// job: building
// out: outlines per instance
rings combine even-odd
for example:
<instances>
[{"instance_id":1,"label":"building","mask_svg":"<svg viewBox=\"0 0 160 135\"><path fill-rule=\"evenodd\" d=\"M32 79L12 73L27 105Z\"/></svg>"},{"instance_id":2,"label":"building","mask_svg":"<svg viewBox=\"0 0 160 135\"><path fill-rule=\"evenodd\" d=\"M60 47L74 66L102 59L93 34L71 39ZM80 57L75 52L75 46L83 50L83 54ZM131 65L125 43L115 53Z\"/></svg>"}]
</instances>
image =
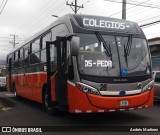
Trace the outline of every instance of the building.
<instances>
[{"instance_id":1,"label":"building","mask_svg":"<svg viewBox=\"0 0 160 135\"><path fill-rule=\"evenodd\" d=\"M156 37L156 38L149 39L148 42L150 48L152 60L152 66L154 71L155 71L159 70L160 72L160 37Z\"/></svg>"}]
</instances>

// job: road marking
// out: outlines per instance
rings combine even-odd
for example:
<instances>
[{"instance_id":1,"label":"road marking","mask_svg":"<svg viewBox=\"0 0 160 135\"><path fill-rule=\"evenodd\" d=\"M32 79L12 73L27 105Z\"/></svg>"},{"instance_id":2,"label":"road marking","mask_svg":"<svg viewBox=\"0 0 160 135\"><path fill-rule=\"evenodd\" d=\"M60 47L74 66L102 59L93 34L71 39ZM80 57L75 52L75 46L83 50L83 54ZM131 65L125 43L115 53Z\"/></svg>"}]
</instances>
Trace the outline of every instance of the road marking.
<instances>
[{"instance_id":1,"label":"road marking","mask_svg":"<svg viewBox=\"0 0 160 135\"><path fill-rule=\"evenodd\" d=\"M8 96L14 96L14 94L12 93L8 93L4 95Z\"/></svg>"},{"instance_id":2,"label":"road marking","mask_svg":"<svg viewBox=\"0 0 160 135\"><path fill-rule=\"evenodd\" d=\"M14 107L3 107L2 109L3 111L7 111L13 108Z\"/></svg>"}]
</instances>

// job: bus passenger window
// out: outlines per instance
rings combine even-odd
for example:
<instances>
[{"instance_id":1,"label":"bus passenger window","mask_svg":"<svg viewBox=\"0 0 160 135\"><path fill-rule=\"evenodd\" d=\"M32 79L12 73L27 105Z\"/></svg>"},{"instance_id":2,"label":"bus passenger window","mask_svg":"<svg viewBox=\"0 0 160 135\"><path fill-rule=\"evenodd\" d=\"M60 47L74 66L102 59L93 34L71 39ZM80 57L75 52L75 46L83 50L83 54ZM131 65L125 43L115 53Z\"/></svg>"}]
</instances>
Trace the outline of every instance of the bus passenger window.
<instances>
[{"instance_id":1,"label":"bus passenger window","mask_svg":"<svg viewBox=\"0 0 160 135\"><path fill-rule=\"evenodd\" d=\"M24 48L20 49L20 57L22 60L23 56L23 49Z\"/></svg>"},{"instance_id":2,"label":"bus passenger window","mask_svg":"<svg viewBox=\"0 0 160 135\"><path fill-rule=\"evenodd\" d=\"M15 54L15 60L18 60L18 50Z\"/></svg>"},{"instance_id":3,"label":"bus passenger window","mask_svg":"<svg viewBox=\"0 0 160 135\"><path fill-rule=\"evenodd\" d=\"M13 54L13 58L15 61L16 57L16 53Z\"/></svg>"},{"instance_id":4,"label":"bus passenger window","mask_svg":"<svg viewBox=\"0 0 160 135\"><path fill-rule=\"evenodd\" d=\"M28 56L29 50L27 49L25 49L25 59L29 57Z\"/></svg>"},{"instance_id":5,"label":"bus passenger window","mask_svg":"<svg viewBox=\"0 0 160 135\"><path fill-rule=\"evenodd\" d=\"M41 49L45 49L46 47L46 41L51 41L51 32L49 33L42 38L42 45Z\"/></svg>"},{"instance_id":6,"label":"bus passenger window","mask_svg":"<svg viewBox=\"0 0 160 135\"><path fill-rule=\"evenodd\" d=\"M24 66L28 65L29 59L29 55L28 57L29 50L27 49L25 49L24 52L25 57L24 62Z\"/></svg>"},{"instance_id":7,"label":"bus passenger window","mask_svg":"<svg viewBox=\"0 0 160 135\"><path fill-rule=\"evenodd\" d=\"M24 66L27 66L29 63L29 56L30 44L28 44L24 46L24 57L23 62Z\"/></svg>"},{"instance_id":8,"label":"bus passenger window","mask_svg":"<svg viewBox=\"0 0 160 135\"><path fill-rule=\"evenodd\" d=\"M32 43L32 52L31 50L32 53L35 52L39 51L40 47L40 39L37 39L36 41Z\"/></svg>"},{"instance_id":9,"label":"bus passenger window","mask_svg":"<svg viewBox=\"0 0 160 135\"><path fill-rule=\"evenodd\" d=\"M32 43L32 48L30 56L30 64L35 64L40 62L40 39L37 39L36 41Z\"/></svg>"},{"instance_id":10,"label":"bus passenger window","mask_svg":"<svg viewBox=\"0 0 160 135\"><path fill-rule=\"evenodd\" d=\"M42 42L41 51L41 57L40 55L41 62L46 62L46 41L51 41L51 32L49 33L42 38Z\"/></svg>"},{"instance_id":11,"label":"bus passenger window","mask_svg":"<svg viewBox=\"0 0 160 135\"><path fill-rule=\"evenodd\" d=\"M41 50L41 62L46 62L46 49L42 49L44 50Z\"/></svg>"},{"instance_id":12,"label":"bus passenger window","mask_svg":"<svg viewBox=\"0 0 160 135\"><path fill-rule=\"evenodd\" d=\"M18 60L20 57L20 50L18 50Z\"/></svg>"},{"instance_id":13,"label":"bus passenger window","mask_svg":"<svg viewBox=\"0 0 160 135\"><path fill-rule=\"evenodd\" d=\"M57 48L53 46L52 45L50 49L51 55L51 71L54 72L57 68L57 55L56 51L57 53Z\"/></svg>"},{"instance_id":14,"label":"bus passenger window","mask_svg":"<svg viewBox=\"0 0 160 135\"><path fill-rule=\"evenodd\" d=\"M19 62L19 66L22 67L23 65L23 48L21 48L19 54L20 52L19 56L20 54Z\"/></svg>"}]
</instances>

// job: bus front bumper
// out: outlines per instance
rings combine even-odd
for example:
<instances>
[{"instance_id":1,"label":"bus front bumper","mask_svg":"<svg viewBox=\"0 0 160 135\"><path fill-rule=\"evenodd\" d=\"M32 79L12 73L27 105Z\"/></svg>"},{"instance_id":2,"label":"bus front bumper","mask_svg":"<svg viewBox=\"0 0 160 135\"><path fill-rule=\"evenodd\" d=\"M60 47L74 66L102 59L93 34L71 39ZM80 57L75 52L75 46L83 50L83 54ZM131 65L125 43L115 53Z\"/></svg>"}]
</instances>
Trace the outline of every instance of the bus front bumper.
<instances>
[{"instance_id":1,"label":"bus front bumper","mask_svg":"<svg viewBox=\"0 0 160 135\"><path fill-rule=\"evenodd\" d=\"M87 94L81 91L76 87L72 86L69 86L68 89L68 96L69 108L69 112L74 113L90 113L107 112L111 112L129 110L133 110L150 107L153 106L154 88L153 88L149 91L140 94L129 96L118 97L100 96L102 95ZM128 101L128 105L126 106L120 106L120 102L122 101Z\"/></svg>"}]
</instances>

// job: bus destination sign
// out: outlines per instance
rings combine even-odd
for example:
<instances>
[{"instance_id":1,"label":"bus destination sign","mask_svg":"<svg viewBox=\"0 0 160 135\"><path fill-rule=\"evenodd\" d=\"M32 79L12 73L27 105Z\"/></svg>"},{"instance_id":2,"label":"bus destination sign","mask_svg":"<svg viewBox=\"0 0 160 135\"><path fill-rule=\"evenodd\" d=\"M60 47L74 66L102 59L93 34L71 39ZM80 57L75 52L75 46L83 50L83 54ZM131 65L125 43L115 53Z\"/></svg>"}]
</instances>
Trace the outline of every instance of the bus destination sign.
<instances>
[{"instance_id":1,"label":"bus destination sign","mask_svg":"<svg viewBox=\"0 0 160 135\"><path fill-rule=\"evenodd\" d=\"M135 23L129 21L123 20L112 18L107 17L91 16L86 16L76 17L75 15L75 18L78 24L81 28L96 30L101 30L110 32L114 32L127 33L136 34L140 33L139 28L138 30L138 25Z\"/></svg>"},{"instance_id":2,"label":"bus destination sign","mask_svg":"<svg viewBox=\"0 0 160 135\"><path fill-rule=\"evenodd\" d=\"M86 28L86 26L89 27L105 28L116 29L125 29L126 27L130 27L130 25L126 25L126 23L122 22L113 21L99 20L95 19L83 18L83 24Z\"/></svg>"}]
</instances>

